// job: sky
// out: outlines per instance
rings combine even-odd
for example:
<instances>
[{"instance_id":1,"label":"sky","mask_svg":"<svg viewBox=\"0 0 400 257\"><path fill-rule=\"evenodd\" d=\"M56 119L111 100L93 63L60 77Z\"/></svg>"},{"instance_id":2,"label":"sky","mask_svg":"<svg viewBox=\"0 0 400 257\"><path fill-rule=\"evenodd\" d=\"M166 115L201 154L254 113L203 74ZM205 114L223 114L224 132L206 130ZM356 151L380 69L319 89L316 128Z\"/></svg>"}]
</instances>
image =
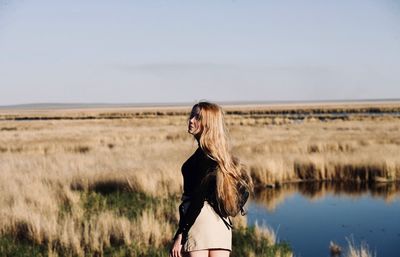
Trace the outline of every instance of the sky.
<instances>
[{"instance_id":1,"label":"sky","mask_svg":"<svg viewBox=\"0 0 400 257\"><path fill-rule=\"evenodd\" d=\"M35 103L170 103L191 102L204 99L215 101L302 101L400 98L400 0L293 0L265 1L249 0L198 0L145 0L137 1L67 0L63 1L29 0L0 0L0 105Z\"/></svg>"}]
</instances>

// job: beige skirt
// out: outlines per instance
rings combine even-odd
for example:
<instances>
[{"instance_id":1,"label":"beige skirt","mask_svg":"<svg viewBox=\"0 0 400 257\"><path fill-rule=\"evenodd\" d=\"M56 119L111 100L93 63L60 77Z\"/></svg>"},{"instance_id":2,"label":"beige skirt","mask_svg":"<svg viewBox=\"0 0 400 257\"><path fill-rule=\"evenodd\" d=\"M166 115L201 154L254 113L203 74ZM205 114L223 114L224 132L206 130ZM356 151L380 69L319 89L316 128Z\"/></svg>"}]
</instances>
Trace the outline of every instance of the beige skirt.
<instances>
[{"instance_id":1,"label":"beige skirt","mask_svg":"<svg viewBox=\"0 0 400 257\"><path fill-rule=\"evenodd\" d=\"M231 251L232 239L232 230L228 228L222 219L214 210L206 200L202 209L199 215L192 226L188 231L187 240L184 242L182 250L186 252L209 249L225 249Z\"/></svg>"}]
</instances>

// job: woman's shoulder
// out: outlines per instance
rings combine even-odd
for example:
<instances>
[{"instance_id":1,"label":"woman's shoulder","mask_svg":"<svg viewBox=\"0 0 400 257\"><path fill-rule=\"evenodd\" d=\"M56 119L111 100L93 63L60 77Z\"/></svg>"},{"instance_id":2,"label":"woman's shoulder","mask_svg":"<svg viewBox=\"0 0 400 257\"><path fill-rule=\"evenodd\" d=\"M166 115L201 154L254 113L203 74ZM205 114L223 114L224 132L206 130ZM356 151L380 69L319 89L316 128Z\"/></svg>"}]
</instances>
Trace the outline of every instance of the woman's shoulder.
<instances>
[{"instance_id":1,"label":"woman's shoulder","mask_svg":"<svg viewBox=\"0 0 400 257\"><path fill-rule=\"evenodd\" d=\"M199 147L198 149L203 161L207 162L207 163L216 165L217 163L217 162L214 157L213 157L205 151Z\"/></svg>"}]
</instances>

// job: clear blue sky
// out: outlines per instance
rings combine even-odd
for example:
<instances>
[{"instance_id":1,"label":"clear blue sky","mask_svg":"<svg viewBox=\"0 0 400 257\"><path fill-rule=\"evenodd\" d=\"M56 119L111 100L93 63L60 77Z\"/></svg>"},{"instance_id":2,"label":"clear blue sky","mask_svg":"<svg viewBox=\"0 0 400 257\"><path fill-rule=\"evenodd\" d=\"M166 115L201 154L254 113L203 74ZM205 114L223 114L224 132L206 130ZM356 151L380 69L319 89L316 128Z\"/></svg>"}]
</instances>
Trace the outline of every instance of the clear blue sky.
<instances>
[{"instance_id":1,"label":"clear blue sky","mask_svg":"<svg viewBox=\"0 0 400 257\"><path fill-rule=\"evenodd\" d=\"M221 0L176 1L172 0L112 1L84 1L0 0L0 105L46 102L74 103L79 102L131 103L144 102L190 102L201 99L220 101L253 101L363 99L400 98L400 0L355 0L317 1L295 0L291 1Z\"/></svg>"}]
</instances>

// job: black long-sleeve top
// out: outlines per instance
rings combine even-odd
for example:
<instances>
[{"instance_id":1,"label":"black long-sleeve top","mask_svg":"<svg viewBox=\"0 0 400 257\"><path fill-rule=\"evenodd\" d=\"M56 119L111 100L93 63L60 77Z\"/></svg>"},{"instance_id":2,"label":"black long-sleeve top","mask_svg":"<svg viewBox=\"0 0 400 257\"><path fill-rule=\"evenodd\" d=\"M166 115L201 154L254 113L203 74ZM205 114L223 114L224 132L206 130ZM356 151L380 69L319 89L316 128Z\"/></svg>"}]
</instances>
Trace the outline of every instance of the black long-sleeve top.
<instances>
[{"instance_id":1,"label":"black long-sleeve top","mask_svg":"<svg viewBox=\"0 0 400 257\"><path fill-rule=\"evenodd\" d=\"M194 223L202 208L205 200L215 199L215 193L216 187L215 180L215 176L212 176L216 171L218 163L205 154L203 150L199 147L187 161L183 164L181 169L184 181L184 195L190 199L190 203L185 213L181 213L178 230L175 235L176 236L181 233L186 233ZM211 175L207 179L207 181L203 181L207 175Z\"/></svg>"}]
</instances>

